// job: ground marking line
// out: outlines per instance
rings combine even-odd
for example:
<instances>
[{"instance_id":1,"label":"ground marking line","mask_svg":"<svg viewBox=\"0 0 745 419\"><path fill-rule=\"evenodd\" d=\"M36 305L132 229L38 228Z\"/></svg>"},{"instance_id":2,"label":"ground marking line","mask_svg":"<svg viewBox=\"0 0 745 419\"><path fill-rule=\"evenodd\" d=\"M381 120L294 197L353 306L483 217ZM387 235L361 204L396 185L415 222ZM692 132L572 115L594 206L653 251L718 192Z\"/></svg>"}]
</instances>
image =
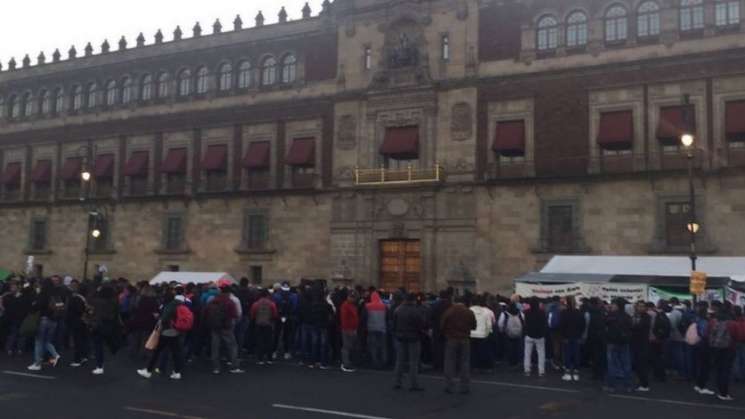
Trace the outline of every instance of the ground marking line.
<instances>
[{"instance_id":1,"label":"ground marking line","mask_svg":"<svg viewBox=\"0 0 745 419\"><path fill-rule=\"evenodd\" d=\"M610 395L611 398L631 400L640 401L653 402L686 406L715 409L724 410L737 411L744 412L745 408L732 406L724 406L720 405L690 402L681 401L665 399L656 399L641 397L630 396L620 395Z\"/></svg>"},{"instance_id":2,"label":"ground marking line","mask_svg":"<svg viewBox=\"0 0 745 419\"><path fill-rule=\"evenodd\" d=\"M129 406L126 406L122 409L129 411L143 413L168 417L172 417L184 419L207 419L203 417L191 416L183 415L171 412L150 409L146 409L133 407Z\"/></svg>"},{"instance_id":3,"label":"ground marking line","mask_svg":"<svg viewBox=\"0 0 745 419\"><path fill-rule=\"evenodd\" d=\"M51 380L56 379L56 377L37 374L27 373L18 372L5 370L3 373L9 375L20 376L24 377L35 378Z\"/></svg>"},{"instance_id":4,"label":"ground marking line","mask_svg":"<svg viewBox=\"0 0 745 419\"><path fill-rule=\"evenodd\" d=\"M345 412L322 409L307 407L289 405L279 404L273 404L272 407L280 409L294 410L298 411L302 411L314 413L321 413L338 416L354 418L361 419L391 419L389 418L360 414Z\"/></svg>"}]
</instances>

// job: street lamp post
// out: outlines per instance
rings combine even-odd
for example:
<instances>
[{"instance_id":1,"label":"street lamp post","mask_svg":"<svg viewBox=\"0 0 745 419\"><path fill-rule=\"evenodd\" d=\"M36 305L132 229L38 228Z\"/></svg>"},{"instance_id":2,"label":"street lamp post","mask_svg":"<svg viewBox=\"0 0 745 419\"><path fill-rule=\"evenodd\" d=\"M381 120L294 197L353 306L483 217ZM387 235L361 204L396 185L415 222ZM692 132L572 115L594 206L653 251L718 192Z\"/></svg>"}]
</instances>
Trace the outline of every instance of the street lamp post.
<instances>
[{"instance_id":1,"label":"street lamp post","mask_svg":"<svg viewBox=\"0 0 745 419\"><path fill-rule=\"evenodd\" d=\"M689 110L687 106L685 107L685 127L686 131L681 136L681 142L686 152L688 167L689 197L689 220L686 226L689 233L690 241L689 256L691 263L691 273L696 272L697 266L696 235L700 228L696 218L696 207L695 196L694 175L693 170L694 168L695 138L691 128ZM685 94L684 99L685 105L689 105L689 96ZM696 302L696 295L693 295L694 302Z\"/></svg>"}]
</instances>

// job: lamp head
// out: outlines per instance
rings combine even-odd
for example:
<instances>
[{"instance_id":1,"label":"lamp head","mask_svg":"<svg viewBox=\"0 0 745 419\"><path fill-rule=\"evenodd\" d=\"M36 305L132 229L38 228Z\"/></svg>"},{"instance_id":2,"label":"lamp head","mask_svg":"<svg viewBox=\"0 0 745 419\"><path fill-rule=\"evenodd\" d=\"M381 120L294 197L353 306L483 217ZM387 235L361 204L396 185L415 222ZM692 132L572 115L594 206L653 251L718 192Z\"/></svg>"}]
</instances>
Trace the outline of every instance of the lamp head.
<instances>
[{"instance_id":1,"label":"lamp head","mask_svg":"<svg viewBox=\"0 0 745 419\"><path fill-rule=\"evenodd\" d=\"M81 174L81 179L86 182L90 181L91 177L91 175L90 171L86 170L84 170Z\"/></svg>"},{"instance_id":2,"label":"lamp head","mask_svg":"<svg viewBox=\"0 0 745 419\"><path fill-rule=\"evenodd\" d=\"M688 133L686 133L681 136L681 143L682 143L684 147L688 148L692 146L694 142L694 138L692 134Z\"/></svg>"},{"instance_id":3,"label":"lamp head","mask_svg":"<svg viewBox=\"0 0 745 419\"><path fill-rule=\"evenodd\" d=\"M700 225L697 223L693 222L687 224L687 230L692 233L695 234L700 230Z\"/></svg>"},{"instance_id":4,"label":"lamp head","mask_svg":"<svg viewBox=\"0 0 745 419\"><path fill-rule=\"evenodd\" d=\"M91 231L91 233L92 237L97 239L98 238L101 236L101 231L97 228L96 228Z\"/></svg>"}]
</instances>

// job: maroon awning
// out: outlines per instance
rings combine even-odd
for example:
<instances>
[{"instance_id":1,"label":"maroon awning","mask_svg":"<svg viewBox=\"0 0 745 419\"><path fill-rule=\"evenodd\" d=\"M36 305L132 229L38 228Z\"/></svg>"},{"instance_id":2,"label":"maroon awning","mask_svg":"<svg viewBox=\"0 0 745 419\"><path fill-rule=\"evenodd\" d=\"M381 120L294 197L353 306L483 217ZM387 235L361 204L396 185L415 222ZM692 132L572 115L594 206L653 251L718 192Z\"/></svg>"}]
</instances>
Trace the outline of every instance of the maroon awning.
<instances>
[{"instance_id":1,"label":"maroon awning","mask_svg":"<svg viewBox=\"0 0 745 419\"><path fill-rule=\"evenodd\" d=\"M7 186L14 185L19 185L21 178L22 166L20 162L13 162L7 164L2 176L2 183Z\"/></svg>"},{"instance_id":2,"label":"maroon awning","mask_svg":"<svg viewBox=\"0 0 745 419\"><path fill-rule=\"evenodd\" d=\"M293 140L293 141L286 159L286 164L291 166L306 167L311 167L315 166L315 138L298 138Z\"/></svg>"},{"instance_id":3,"label":"maroon awning","mask_svg":"<svg viewBox=\"0 0 745 419\"><path fill-rule=\"evenodd\" d=\"M626 111L618 111L601 113L598 132L597 143L601 148L611 150L627 150L632 148L634 135L633 118L633 113L630 109Z\"/></svg>"},{"instance_id":4,"label":"maroon awning","mask_svg":"<svg viewBox=\"0 0 745 419\"><path fill-rule=\"evenodd\" d=\"M207 171L226 171L227 167L227 145L208 145L204 158L202 160L201 169Z\"/></svg>"},{"instance_id":5,"label":"maroon awning","mask_svg":"<svg viewBox=\"0 0 745 419\"><path fill-rule=\"evenodd\" d=\"M82 167L82 159L78 157L70 157L72 158L67 158L60 173L60 178L64 181L70 181L80 179Z\"/></svg>"},{"instance_id":6,"label":"maroon awning","mask_svg":"<svg viewBox=\"0 0 745 419\"><path fill-rule=\"evenodd\" d=\"M695 109L693 105L665 107L660 109L660 116L656 134L658 140L664 144L671 145L680 144L680 138L685 132L693 133L696 127L695 114Z\"/></svg>"},{"instance_id":7,"label":"maroon awning","mask_svg":"<svg viewBox=\"0 0 745 419\"><path fill-rule=\"evenodd\" d=\"M745 141L745 100L740 101L726 102L726 137L728 141Z\"/></svg>"},{"instance_id":8,"label":"maroon awning","mask_svg":"<svg viewBox=\"0 0 745 419\"><path fill-rule=\"evenodd\" d=\"M38 160L36 165L32 171L31 176L31 181L35 183L45 184L51 182L52 160Z\"/></svg>"},{"instance_id":9,"label":"maroon awning","mask_svg":"<svg viewBox=\"0 0 745 419\"><path fill-rule=\"evenodd\" d=\"M406 126L404 127L392 127L386 128L384 141L380 148L379 152L384 156L398 160L411 160L418 159L419 153L419 126Z\"/></svg>"},{"instance_id":10,"label":"maroon awning","mask_svg":"<svg viewBox=\"0 0 745 419\"><path fill-rule=\"evenodd\" d=\"M254 142L250 144L243 160L243 167L247 169L266 169L270 167L270 143L266 141L262 142Z\"/></svg>"},{"instance_id":11,"label":"maroon awning","mask_svg":"<svg viewBox=\"0 0 745 419\"><path fill-rule=\"evenodd\" d=\"M135 151L130 155L129 159L123 169L122 174L123 176L138 177L146 177L148 173L149 155L149 151Z\"/></svg>"},{"instance_id":12,"label":"maroon awning","mask_svg":"<svg viewBox=\"0 0 745 419\"><path fill-rule=\"evenodd\" d=\"M161 172L171 174L177 174L186 172L187 164L187 148L175 148L169 150L163 163L161 167Z\"/></svg>"},{"instance_id":13,"label":"maroon awning","mask_svg":"<svg viewBox=\"0 0 745 419\"><path fill-rule=\"evenodd\" d=\"M501 121L497 123L495 138L493 146L493 151L498 154L507 157L525 156L525 124L524 120L514 120L512 121Z\"/></svg>"},{"instance_id":14,"label":"maroon awning","mask_svg":"<svg viewBox=\"0 0 745 419\"><path fill-rule=\"evenodd\" d=\"M102 154L97 156L95 161L94 168L94 176L99 179L106 178L112 178L114 173L114 154Z\"/></svg>"}]
</instances>

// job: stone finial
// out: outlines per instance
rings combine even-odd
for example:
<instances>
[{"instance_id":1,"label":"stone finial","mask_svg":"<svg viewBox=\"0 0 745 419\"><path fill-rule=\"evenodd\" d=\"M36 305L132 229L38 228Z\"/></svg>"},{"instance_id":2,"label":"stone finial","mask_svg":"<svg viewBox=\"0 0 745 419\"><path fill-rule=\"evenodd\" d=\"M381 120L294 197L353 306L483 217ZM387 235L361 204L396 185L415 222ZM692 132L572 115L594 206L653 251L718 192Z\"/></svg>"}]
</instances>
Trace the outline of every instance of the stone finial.
<instances>
[{"instance_id":1,"label":"stone finial","mask_svg":"<svg viewBox=\"0 0 745 419\"><path fill-rule=\"evenodd\" d=\"M145 44L145 38L143 33L141 32L138 36L136 40L136 46L139 47L143 47Z\"/></svg>"},{"instance_id":2,"label":"stone finial","mask_svg":"<svg viewBox=\"0 0 745 419\"><path fill-rule=\"evenodd\" d=\"M68 59L72 59L76 58L77 54L77 51L75 47L73 46L72 45L68 52Z\"/></svg>"},{"instance_id":3,"label":"stone finial","mask_svg":"<svg viewBox=\"0 0 745 419\"><path fill-rule=\"evenodd\" d=\"M45 64L46 60L45 54L42 52L41 51L37 58L37 64L40 65Z\"/></svg>"},{"instance_id":4,"label":"stone finial","mask_svg":"<svg viewBox=\"0 0 745 419\"><path fill-rule=\"evenodd\" d=\"M241 30L243 26L243 22L240 16L238 14L233 22L235 32L236 31Z\"/></svg>"},{"instance_id":5,"label":"stone finial","mask_svg":"<svg viewBox=\"0 0 745 419\"><path fill-rule=\"evenodd\" d=\"M287 18L288 16L285 7L283 6L279 12L278 15L279 23L285 23L287 22Z\"/></svg>"},{"instance_id":6,"label":"stone finial","mask_svg":"<svg viewBox=\"0 0 745 419\"><path fill-rule=\"evenodd\" d=\"M3 69L3 67L1 61L0 64L0 73Z\"/></svg>"},{"instance_id":7,"label":"stone finial","mask_svg":"<svg viewBox=\"0 0 745 419\"><path fill-rule=\"evenodd\" d=\"M173 36L174 41L178 41L182 39L183 33L180 27L178 25L174 31Z\"/></svg>"},{"instance_id":8,"label":"stone finial","mask_svg":"<svg viewBox=\"0 0 745 419\"><path fill-rule=\"evenodd\" d=\"M163 42L164 37L162 31L159 29L156 33L154 38L155 40L155 44L162 44Z\"/></svg>"},{"instance_id":9,"label":"stone finial","mask_svg":"<svg viewBox=\"0 0 745 419\"><path fill-rule=\"evenodd\" d=\"M31 60L28 54L26 54L22 61L23 68L26 68L30 67L31 61Z\"/></svg>"},{"instance_id":10,"label":"stone finial","mask_svg":"<svg viewBox=\"0 0 745 419\"><path fill-rule=\"evenodd\" d=\"M329 11L331 4L329 0L324 0L322 4L322 13L326 13Z\"/></svg>"},{"instance_id":11,"label":"stone finial","mask_svg":"<svg viewBox=\"0 0 745 419\"><path fill-rule=\"evenodd\" d=\"M9 60L8 65L8 69L12 71L15 70L16 70L16 61L14 57L13 57Z\"/></svg>"},{"instance_id":12,"label":"stone finial","mask_svg":"<svg viewBox=\"0 0 745 419\"><path fill-rule=\"evenodd\" d=\"M119 51L123 51L126 50L127 46L127 41L125 37L126 36L122 36L118 43Z\"/></svg>"},{"instance_id":13,"label":"stone finial","mask_svg":"<svg viewBox=\"0 0 745 419\"><path fill-rule=\"evenodd\" d=\"M93 48L90 42L86 45L85 50L85 56L88 57L92 55L93 53Z\"/></svg>"},{"instance_id":14,"label":"stone finial","mask_svg":"<svg viewBox=\"0 0 745 419\"><path fill-rule=\"evenodd\" d=\"M200 37L202 33L202 29L200 24L198 21L193 28L193 37Z\"/></svg>"},{"instance_id":15,"label":"stone finial","mask_svg":"<svg viewBox=\"0 0 745 419\"><path fill-rule=\"evenodd\" d=\"M55 49L55 50L52 56L53 62L56 63L60 61L61 59L61 54L59 50L60 49Z\"/></svg>"},{"instance_id":16,"label":"stone finial","mask_svg":"<svg viewBox=\"0 0 745 419\"><path fill-rule=\"evenodd\" d=\"M104 41L101 46L101 53L106 53L110 52L110 45L108 42L108 40L104 40Z\"/></svg>"},{"instance_id":17,"label":"stone finial","mask_svg":"<svg viewBox=\"0 0 745 419\"><path fill-rule=\"evenodd\" d=\"M255 18L256 26L257 27L262 27L264 24L264 20L265 20L262 12L260 11L259 11Z\"/></svg>"},{"instance_id":18,"label":"stone finial","mask_svg":"<svg viewBox=\"0 0 745 419\"><path fill-rule=\"evenodd\" d=\"M213 33L216 34L221 33L223 27L219 19L217 19L213 25Z\"/></svg>"},{"instance_id":19,"label":"stone finial","mask_svg":"<svg viewBox=\"0 0 745 419\"><path fill-rule=\"evenodd\" d=\"M311 17L311 9L308 2L306 2L302 10L302 16L305 20L306 19Z\"/></svg>"}]
</instances>

